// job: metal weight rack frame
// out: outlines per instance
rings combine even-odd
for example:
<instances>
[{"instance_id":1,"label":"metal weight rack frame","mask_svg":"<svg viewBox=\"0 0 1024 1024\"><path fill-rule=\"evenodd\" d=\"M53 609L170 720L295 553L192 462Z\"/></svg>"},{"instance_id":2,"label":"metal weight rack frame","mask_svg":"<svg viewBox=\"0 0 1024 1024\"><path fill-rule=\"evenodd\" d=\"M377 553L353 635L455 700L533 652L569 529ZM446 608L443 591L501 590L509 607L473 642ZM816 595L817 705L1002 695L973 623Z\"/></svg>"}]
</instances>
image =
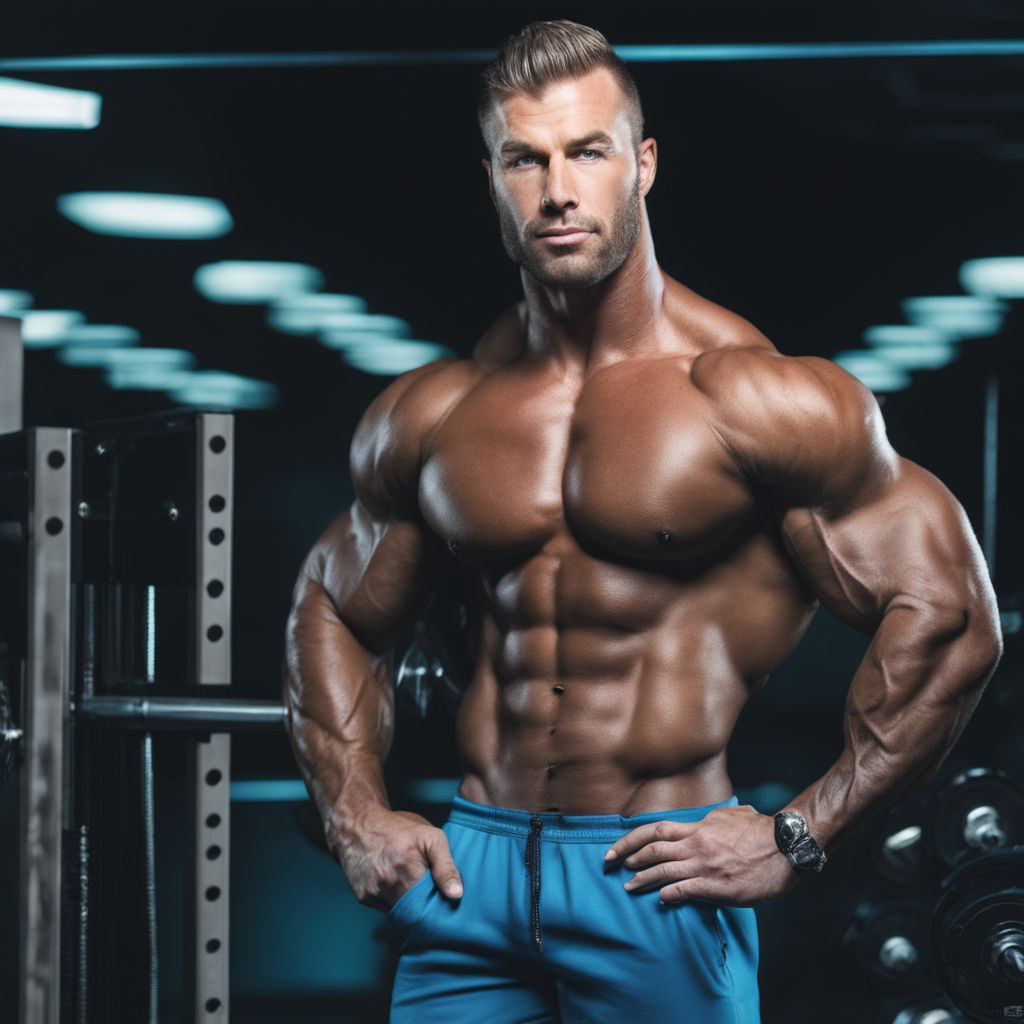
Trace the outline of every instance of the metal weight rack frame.
<instances>
[{"instance_id":1,"label":"metal weight rack frame","mask_svg":"<svg viewBox=\"0 0 1024 1024\"><path fill-rule=\"evenodd\" d=\"M187 833L184 1021L211 1024L228 1021L230 732L242 728L279 728L283 715L280 704L230 699L233 421L231 414L186 412L74 430L62 428L20 429L20 347L15 325L0 317L0 432L0 507L0 682L9 698L7 720L0 724L0 749L18 777L18 1020L23 1024L83 1024L111 1020L158 1021L153 738L155 731L183 730Z\"/></svg>"}]
</instances>

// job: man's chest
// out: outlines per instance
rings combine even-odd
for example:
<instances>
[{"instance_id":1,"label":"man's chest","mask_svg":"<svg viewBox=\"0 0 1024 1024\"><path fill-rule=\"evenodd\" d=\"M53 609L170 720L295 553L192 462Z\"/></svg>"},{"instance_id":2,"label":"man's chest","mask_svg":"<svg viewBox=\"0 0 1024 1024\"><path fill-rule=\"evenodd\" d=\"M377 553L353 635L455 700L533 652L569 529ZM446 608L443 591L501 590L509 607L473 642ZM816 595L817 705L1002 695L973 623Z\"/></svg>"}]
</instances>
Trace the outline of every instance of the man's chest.
<instances>
[{"instance_id":1,"label":"man's chest","mask_svg":"<svg viewBox=\"0 0 1024 1024\"><path fill-rule=\"evenodd\" d=\"M453 410L434 439L420 479L420 505L427 522L451 548L471 560L521 555L542 547L555 533L568 528L580 543L615 557L660 560L703 559L728 543L753 520L754 502L729 453L717 435L708 402L683 372L658 362L658 370L606 371L577 386L512 377L487 380Z\"/></svg>"}]
</instances>

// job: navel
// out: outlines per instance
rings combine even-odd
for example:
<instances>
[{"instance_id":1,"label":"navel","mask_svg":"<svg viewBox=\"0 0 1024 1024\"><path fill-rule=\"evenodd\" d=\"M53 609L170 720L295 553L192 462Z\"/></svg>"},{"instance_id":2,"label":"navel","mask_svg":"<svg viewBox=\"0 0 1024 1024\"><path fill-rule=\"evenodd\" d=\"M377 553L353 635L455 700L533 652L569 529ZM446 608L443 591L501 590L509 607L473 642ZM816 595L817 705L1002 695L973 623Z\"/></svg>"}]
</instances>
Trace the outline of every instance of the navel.
<instances>
[{"instance_id":1,"label":"navel","mask_svg":"<svg viewBox=\"0 0 1024 1024\"><path fill-rule=\"evenodd\" d=\"M657 535L656 535L658 543L665 545L671 543L672 537L671 533L666 528L658 531Z\"/></svg>"}]
</instances>

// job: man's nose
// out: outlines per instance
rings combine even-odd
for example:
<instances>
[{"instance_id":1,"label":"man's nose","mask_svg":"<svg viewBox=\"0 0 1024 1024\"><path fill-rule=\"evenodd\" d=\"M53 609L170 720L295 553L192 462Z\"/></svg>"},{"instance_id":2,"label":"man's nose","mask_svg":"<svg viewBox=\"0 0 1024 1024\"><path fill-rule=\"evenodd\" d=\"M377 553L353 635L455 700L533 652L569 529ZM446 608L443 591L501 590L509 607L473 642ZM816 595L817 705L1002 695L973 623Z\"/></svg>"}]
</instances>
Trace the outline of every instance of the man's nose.
<instances>
[{"instance_id":1,"label":"man's nose","mask_svg":"<svg viewBox=\"0 0 1024 1024\"><path fill-rule=\"evenodd\" d=\"M574 209L580 204L574 176L571 169L563 160L552 160L548 166L542 205L546 212L557 213L565 210Z\"/></svg>"}]
</instances>

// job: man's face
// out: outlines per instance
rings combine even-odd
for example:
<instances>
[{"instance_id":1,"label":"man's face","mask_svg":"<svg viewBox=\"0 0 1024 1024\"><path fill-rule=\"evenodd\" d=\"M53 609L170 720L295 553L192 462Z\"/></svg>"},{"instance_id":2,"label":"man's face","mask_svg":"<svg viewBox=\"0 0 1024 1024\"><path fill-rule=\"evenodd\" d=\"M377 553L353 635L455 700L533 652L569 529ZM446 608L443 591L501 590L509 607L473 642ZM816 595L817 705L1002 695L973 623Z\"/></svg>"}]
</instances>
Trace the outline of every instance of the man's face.
<instances>
[{"instance_id":1,"label":"man's face","mask_svg":"<svg viewBox=\"0 0 1024 1024\"><path fill-rule=\"evenodd\" d=\"M583 288L599 283L619 268L633 247L642 223L641 202L653 182L656 154L653 139L643 142L638 155L634 145L629 106L614 76L604 68L582 77L554 83L538 98L520 92L495 105L488 128L492 161L485 161L500 224L502 240L510 258L546 286L556 288Z\"/></svg>"}]
</instances>

